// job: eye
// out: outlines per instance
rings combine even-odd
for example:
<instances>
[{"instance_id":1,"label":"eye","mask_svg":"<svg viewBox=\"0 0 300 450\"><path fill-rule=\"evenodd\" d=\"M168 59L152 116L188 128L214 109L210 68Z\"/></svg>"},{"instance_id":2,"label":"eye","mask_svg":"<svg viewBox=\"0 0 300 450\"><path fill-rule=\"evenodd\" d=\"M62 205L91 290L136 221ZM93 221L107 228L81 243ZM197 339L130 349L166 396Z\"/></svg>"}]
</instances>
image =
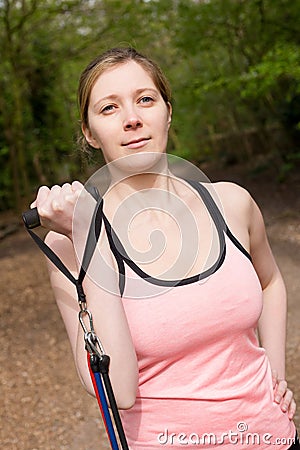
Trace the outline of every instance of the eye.
<instances>
[{"instance_id":1,"label":"eye","mask_svg":"<svg viewBox=\"0 0 300 450\"><path fill-rule=\"evenodd\" d=\"M100 112L106 114L110 113L110 112L114 111L115 107L113 104L109 104L102 108Z\"/></svg>"},{"instance_id":2,"label":"eye","mask_svg":"<svg viewBox=\"0 0 300 450\"><path fill-rule=\"evenodd\" d=\"M150 104L155 100L152 97L148 96L143 96L139 101L140 103L145 104Z\"/></svg>"}]
</instances>

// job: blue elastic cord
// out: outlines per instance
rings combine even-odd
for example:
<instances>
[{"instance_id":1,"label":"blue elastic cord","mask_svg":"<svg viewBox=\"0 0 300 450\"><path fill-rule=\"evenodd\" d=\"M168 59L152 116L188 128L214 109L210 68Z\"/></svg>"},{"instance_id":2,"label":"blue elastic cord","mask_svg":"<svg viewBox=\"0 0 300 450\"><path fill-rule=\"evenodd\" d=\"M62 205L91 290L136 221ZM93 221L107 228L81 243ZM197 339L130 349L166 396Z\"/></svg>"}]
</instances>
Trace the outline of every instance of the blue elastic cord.
<instances>
[{"instance_id":1,"label":"blue elastic cord","mask_svg":"<svg viewBox=\"0 0 300 450\"><path fill-rule=\"evenodd\" d=\"M110 441L112 450L119 450L119 448L113 426L111 418L109 411L106 397L100 373L96 372L94 375L98 391L101 404L102 405L103 413L106 423L108 434Z\"/></svg>"}]
</instances>

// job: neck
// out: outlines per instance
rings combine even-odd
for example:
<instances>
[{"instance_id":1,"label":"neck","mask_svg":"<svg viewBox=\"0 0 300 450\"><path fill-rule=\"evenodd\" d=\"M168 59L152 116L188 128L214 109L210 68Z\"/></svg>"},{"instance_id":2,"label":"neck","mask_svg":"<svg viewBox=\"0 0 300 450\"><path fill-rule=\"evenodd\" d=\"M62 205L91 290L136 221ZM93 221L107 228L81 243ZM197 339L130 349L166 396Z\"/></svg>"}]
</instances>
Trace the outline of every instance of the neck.
<instances>
[{"instance_id":1,"label":"neck","mask_svg":"<svg viewBox=\"0 0 300 450\"><path fill-rule=\"evenodd\" d=\"M135 165L129 166L127 161L122 158L109 165L109 170L111 178L110 186L105 196L107 200L105 203L105 209L109 215L113 215L116 210L122 205L126 210L128 207L127 213L132 210L136 211L154 208L160 210L167 211L174 200L174 194L177 196L178 180L170 171L168 165L168 159L166 154L158 154L154 155L155 163L146 167L144 158L143 162L144 166L137 164L139 160L135 159ZM146 157L149 163L149 153ZM123 163L126 162L126 167Z\"/></svg>"},{"instance_id":2,"label":"neck","mask_svg":"<svg viewBox=\"0 0 300 450\"><path fill-rule=\"evenodd\" d=\"M170 172L169 172L167 155L158 153L138 153L115 161L109 165L109 170L111 177L111 183L110 188L119 191L121 189L128 192L138 191L156 188L159 189L169 189L169 184Z\"/></svg>"}]
</instances>

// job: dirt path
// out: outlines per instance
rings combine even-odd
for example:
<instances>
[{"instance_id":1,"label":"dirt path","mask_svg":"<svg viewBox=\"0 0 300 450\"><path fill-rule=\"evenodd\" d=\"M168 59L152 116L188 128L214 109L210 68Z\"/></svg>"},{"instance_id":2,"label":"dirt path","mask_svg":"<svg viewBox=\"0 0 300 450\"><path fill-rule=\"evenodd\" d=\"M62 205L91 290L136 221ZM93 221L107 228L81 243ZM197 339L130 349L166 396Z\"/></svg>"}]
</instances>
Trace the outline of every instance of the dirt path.
<instances>
[{"instance_id":1,"label":"dirt path","mask_svg":"<svg viewBox=\"0 0 300 450\"><path fill-rule=\"evenodd\" d=\"M1 393L0 408L1 419L0 446L6 450L100 450L109 448L102 427L101 420L95 400L85 393L77 377L63 325L51 293L43 257L21 227L19 231L1 240L1 318L0 341L1 345L0 364ZM287 376L289 384L300 404L300 304L299 300L300 284L299 270L300 266L300 217L299 184L275 186L265 180L256 181L244 179L237 174L234 180L239 181L252 192L263 210L272 247L287 284L289 300L287 359ZM300 418L298 413L295 420L300 430ZM219 179L216 173L213 179Z\"/></svg>"}]
</instances>

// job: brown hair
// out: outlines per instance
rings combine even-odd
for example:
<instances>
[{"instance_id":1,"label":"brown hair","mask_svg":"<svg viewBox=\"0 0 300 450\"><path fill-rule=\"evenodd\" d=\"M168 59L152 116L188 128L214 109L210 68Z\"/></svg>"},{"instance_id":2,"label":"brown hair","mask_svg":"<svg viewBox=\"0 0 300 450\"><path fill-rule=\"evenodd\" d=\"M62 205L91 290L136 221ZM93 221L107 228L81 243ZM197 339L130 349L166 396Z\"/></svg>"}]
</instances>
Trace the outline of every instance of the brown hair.
<instances>
[{"instance_id":1,"label":"brown hair","mask_svg":"<svg viewBox=\"0 0 300 450\"><path fill-rule=\"evenodd\" d=\"M167 105L171 100L171 90L168 81L158 65L154 61L139 53L134 48L128 47L123 48L113 48L95 58L85 69L82 73L79 81L78 94L78 99L80 114L81 124L88 128L88 109L91 91L98 77L105 71L116 65L125 63L131 60L141 65L144 69L151 77L155 85L159 91L163 99ZM85 150L87 150L87 143L84 138L82 143Z\"/></svg>"}]
</instances>

